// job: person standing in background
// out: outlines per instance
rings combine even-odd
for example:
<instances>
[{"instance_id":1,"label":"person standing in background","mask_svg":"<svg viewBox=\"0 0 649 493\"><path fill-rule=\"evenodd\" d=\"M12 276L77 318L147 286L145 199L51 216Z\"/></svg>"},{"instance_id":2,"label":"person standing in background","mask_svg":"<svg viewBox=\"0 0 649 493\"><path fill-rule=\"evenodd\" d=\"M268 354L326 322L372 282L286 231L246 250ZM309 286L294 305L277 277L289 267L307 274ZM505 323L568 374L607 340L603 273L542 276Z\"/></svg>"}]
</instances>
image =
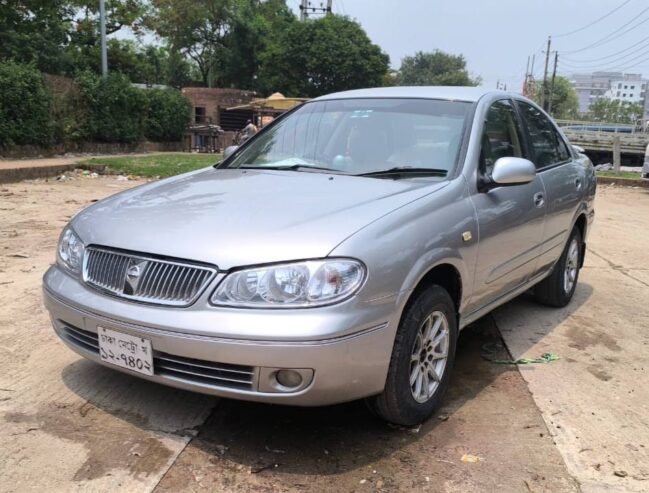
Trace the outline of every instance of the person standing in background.
<instances>
[{"instance_id":1,"label":"person standing in background","mask_svg":"<svg viewBox=\"0 0 649 493\"><path fill-rule=\"evenodd\" d=\"M253 136L258 132L258 129L250 119L246 121L246 125L242 130L242 138L241 142L245 142L246 141Z\"/></svg>"}]
</instances>

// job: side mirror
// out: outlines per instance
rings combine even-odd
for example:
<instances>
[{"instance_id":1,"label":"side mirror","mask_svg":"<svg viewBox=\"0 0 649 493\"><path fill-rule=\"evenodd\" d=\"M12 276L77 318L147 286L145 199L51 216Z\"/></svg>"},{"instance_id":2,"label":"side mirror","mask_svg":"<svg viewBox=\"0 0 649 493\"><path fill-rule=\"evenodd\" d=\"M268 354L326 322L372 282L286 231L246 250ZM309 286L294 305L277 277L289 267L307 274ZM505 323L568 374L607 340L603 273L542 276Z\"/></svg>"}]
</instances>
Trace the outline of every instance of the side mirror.
<instances>
[{"instance_id":1,"label":"side mirror","mask_svg":"<svg viewBox=\"0 0 649 493\"><path fill-rule=\"evenodd\" d=\"M536 169L534 164L530 161L526 159L515 157L504 157L498 159L494 164L493 170L491 174L491 180L494 185L507 186L524 184L532 182L536 176Z\"/></svg>"},{"instance_id":2,"label":"side mirror","mask_svg":"<svg viewBox=\"0 0 649 493\"><path fill-rule=\"evenodd\" d=\"M232 145L234 146L229 146L226 148L225 149L223 154L223 158L226 159L234 153L239 147L240 146Z\"/></svg>"},{"instance_id":3,"label":"side mirror","mask_svg":"<svg viewBox=\"0 0 649 493\"><path fill-rule=\"evenodd\" d=\"M576 145L573 144L572 147L577 153L581 154L585 154L585 150L583 147Z\"/></svg>"}]
</instances>

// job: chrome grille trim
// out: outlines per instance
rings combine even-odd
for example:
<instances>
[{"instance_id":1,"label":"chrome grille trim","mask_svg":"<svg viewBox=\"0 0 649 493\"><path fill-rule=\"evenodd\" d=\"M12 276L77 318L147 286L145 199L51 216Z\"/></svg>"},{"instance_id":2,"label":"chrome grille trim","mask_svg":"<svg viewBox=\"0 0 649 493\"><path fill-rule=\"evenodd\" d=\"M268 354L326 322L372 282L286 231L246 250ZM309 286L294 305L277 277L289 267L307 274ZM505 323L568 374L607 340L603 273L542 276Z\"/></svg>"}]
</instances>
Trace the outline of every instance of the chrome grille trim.
<instances>
[{"instance_id":1,"label":"chrome grille trim","mask_svg":"<svg viewBox=\"0 0 649 493\"><path fill-rule=\"evenodd\" d=\"M254 389L255 367L249 366L214 362L173 355L155 350L153 356L154 374L164 378L169 378L193 384L212 387L228 388L251 391ZM73 326L58 319L61 329L62 336L68 343L85 350L99 355L99 344L97 334Z\"/></svg>"},{"instance_id":2,"label":"chrome grille trim","mask_svg":"<svg viewBox=\"0 0 649 493\"><path fill-rule=\"evenodd\" d=\"M180 307L192 305L216 275L217 269L213 267L158 258L151 256L123 252L100 247L91 246L86 248L83 264L83 279L85 283L103 292L125 299L147 303ZM139 273L137 278L126 276L130 269L135 268Z\"/></svg>"}]
</instances>

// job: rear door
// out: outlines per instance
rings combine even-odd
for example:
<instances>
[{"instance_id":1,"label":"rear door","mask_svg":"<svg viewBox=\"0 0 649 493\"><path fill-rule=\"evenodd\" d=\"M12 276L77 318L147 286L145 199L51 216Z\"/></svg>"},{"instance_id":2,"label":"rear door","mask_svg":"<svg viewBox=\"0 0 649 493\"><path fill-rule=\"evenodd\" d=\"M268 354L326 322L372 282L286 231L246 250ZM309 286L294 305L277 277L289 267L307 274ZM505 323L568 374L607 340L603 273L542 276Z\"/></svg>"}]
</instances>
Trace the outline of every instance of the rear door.
<instances>
[{"instance_id":1,"label":"rear door","mask_svg":"<svg viewBox=\"0 0 649 493\"><path fill-rule=\"evenodd\" d=\"M527 281L534 271L542 242L545 212L544 188L541 180L538 176L529 184L496 187L484 192L479 191L472 196L479 225L479 249L475 275L472 307L480 308L508 293ZM478 174L489 176L496 160L502 157L529 157L519 119L511 100L505 99L494 102L488 109L485 119Z\"/></svg>"},{"instance_id":2,"label":"rear door","mask_svg":"<svg viewBox=\"0 0 649 493\"><path fill-rule=\"evenodd\" d=\"M517 105L525 127L531 153L531 159L537 168L538 175L543 182L546 194L547 210L541 250L536 270L541 271L550 267L560 256L567 240L580 200L586 177L584 168L573 156L567 144L549 117L538 108L522 101L516 101Z\"/></svg>"}]
</instances>

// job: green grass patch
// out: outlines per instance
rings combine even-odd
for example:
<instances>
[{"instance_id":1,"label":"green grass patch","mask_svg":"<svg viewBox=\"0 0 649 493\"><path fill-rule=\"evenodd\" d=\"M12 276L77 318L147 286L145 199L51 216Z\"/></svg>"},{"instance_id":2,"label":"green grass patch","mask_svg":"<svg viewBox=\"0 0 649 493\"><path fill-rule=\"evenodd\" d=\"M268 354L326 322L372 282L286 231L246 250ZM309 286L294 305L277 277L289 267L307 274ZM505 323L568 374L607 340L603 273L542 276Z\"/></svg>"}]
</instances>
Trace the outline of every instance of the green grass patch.
<instances>
[{"instance_id":1,"label":"green grass patch","mask_svg":"<svg viewBox=\"0 0 649 493\"><path fill-rule=\"evenodd\" d=\"M597 171L597 176L626 179L641 179L641 172L624 171L620 171L618 174L614 171Z\"/></svg>"},{"instance_id":2,"label":"green grass patch","mask_svg":"<svg viewBox=\"0 0 649 493\"><path fill-rule=\"evenodd\" d=\"M165 153L140 156L102 157L86 159L78 163L82 165L105 165L114 173L152 178L157 177L164 178L206 167L214 164L223 158L220 154Z\"/></svg>"}]
</instances>

